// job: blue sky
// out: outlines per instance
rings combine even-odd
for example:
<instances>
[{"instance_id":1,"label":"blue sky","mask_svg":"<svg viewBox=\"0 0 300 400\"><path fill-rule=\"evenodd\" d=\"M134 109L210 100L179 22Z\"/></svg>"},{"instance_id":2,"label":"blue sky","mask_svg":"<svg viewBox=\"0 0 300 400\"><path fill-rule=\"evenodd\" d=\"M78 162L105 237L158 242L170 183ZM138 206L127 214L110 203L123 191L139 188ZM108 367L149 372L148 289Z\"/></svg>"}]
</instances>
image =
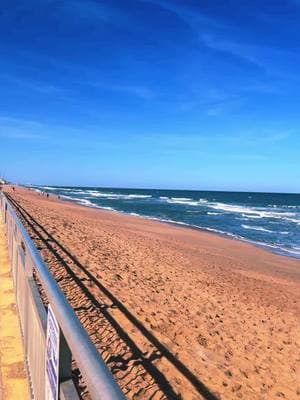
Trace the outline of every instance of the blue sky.
<instances>
[{"instance_id":1,"label":"blue sky","mask_svg":"<svg viewBox=\"0 0 300 400\"><path fill-rule=\"evenodd\" d=\"M222 1L160 0L120 1L80 0L18 0L1 1L0 26L0 169L11 181L68 185L91 185L125 187L141 187L300 192L300 0L247 1L233 0Z\"/></svg>"}]
</instances>

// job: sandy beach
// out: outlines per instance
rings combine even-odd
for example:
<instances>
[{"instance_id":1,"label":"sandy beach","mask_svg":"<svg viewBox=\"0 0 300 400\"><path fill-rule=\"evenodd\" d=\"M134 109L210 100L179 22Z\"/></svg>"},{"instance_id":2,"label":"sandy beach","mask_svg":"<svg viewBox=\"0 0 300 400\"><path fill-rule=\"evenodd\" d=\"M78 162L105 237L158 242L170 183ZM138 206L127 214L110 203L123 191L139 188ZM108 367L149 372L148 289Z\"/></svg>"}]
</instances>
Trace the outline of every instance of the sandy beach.
<instances>
[{"instance_id":1,"label":"sandy beach","mask_svg":"<svg viewBox=\"0 0 300 400\"><path fill-rule=\"evenodd\" d=\"M23 220L51 271L84 325L128 399L249 399L300 399L300 261L274 255L252 245L208 233L81 206L18 188L13 192L9 187L5 191L22 207Z\"/></svg>"}]
</instances>

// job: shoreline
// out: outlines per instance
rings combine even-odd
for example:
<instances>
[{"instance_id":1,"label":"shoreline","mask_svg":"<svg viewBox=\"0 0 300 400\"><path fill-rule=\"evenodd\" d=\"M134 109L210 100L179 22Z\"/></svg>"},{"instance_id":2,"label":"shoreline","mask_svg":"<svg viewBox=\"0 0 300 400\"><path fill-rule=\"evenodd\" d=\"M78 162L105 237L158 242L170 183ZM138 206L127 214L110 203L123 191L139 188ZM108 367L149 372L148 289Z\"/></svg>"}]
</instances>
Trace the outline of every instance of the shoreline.
<instances>
[{"instance_id":1,"label":"shoreline","mask_svg":"<svg viewBox=\"0 0 300 400\"><path fill-rule=\"evenodd\" d=\"M49 197L53 198L54 200L61 201L77 205L83 207L102 211L103 212L108 212L115 213L118 215L122 215L139 218L149 221L153 221L164 224L183 229L190 229L192 230L210 234L225 239L241 242L265 251L269 254L271 254L289 259L300 261L300 254L296 256L292 250L283 249L277 246L244 238L244 237L227 232L211 228L207 228L182 222L162 219L159 218L122 211L117 210L110 207L100 207L102 206L84 204L77 200L70 198L72 197L61 196L58 200L58 196L49 192ZM28 189L37 193L41 193L40 189L30 188L22 185L22 188Z\"/></svg>"}]
</instances>

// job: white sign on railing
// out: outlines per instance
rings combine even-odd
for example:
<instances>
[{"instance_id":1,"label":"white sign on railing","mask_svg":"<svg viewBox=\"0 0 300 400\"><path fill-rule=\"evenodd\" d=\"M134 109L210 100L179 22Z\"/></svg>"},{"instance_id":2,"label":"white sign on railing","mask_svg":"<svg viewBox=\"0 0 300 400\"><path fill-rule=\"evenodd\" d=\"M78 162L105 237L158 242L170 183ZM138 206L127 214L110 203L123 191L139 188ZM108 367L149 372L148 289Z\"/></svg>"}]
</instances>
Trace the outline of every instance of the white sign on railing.
<instances>
[{"instance_id":1,"label":"white sign on railing","mask_svg":"<svg viewBox=\"0 0 300 400\"><path fill-rule=\"evenodd\" d=\"M58 400L59 384L59 356L60 334L59 326L56 319L50 304L49 304L48 308L47 329L46 352L46 361L45 365L46 371L46 400Z\"/></svg>"}]
</instances>

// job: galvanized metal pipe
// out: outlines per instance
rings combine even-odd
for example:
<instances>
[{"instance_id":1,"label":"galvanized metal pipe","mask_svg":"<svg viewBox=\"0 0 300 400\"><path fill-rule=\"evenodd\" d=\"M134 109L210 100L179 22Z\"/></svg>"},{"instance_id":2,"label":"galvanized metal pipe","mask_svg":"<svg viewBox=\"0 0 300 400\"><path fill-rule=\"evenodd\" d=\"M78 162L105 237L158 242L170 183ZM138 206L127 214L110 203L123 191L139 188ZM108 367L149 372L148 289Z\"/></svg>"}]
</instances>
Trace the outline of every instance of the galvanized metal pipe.
<instances>
[{"instance_id":1,"label":"galvanized metal pipe","mask_svg":"<svg viewBox=\"0 0 300 400\"><path fill-rule=\"evenodd\" d=\"M27 254L31 257L36 271L62 331L87 385L90 394L93 400L124 400L125 397L121 390L114 380L111 374L85 330L78 319L74 311L64 296L33 243L30 238L23 225L17 216L5 195L1 192L4 208L7 204L7 210L16 224L21 236L27 250Z\"/></svg>"}]
</instances>

